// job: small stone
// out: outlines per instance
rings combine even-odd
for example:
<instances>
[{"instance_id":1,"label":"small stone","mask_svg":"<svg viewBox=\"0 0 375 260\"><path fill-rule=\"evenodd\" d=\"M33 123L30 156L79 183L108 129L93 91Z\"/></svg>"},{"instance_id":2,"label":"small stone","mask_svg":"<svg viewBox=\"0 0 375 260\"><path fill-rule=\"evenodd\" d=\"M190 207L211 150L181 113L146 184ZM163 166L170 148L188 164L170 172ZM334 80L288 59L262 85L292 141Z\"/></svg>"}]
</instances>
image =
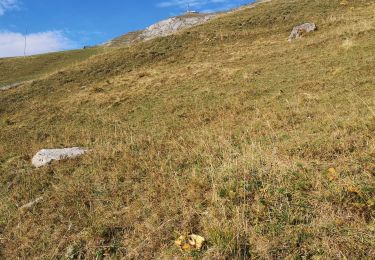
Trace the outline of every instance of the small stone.
<instances>
[{"instance_id":1,"label":"small stone","mask_svg":"<svg viewBox=\"0 0 375 260\"><path fill-rule=\"evenodd\" d=\"M30 209L35 205L40 202L43 198L42 196L40 197L39 197L32 201L20 207L20 210Z\"/></svg>"},{"instance_id":2,"label":"small stone","mask_svg":"<svg viewBox=\"0 0 375 260\"><path fill-rule=\"evenodd\" d=\"M299 25L294 27L288 39L289 42L297 38L301 38L305 33L313 32L313 31L317 30L315 23L305 23L301 25Z\"/></svg>"},{"instance_id":3,"label":"small stone","mask_svg":"<svg viewBox=\"0 0 375 260\"><path fill-rule=\"evenodd\" d=\"M46 165L50 163L54 160L60 160L78 157L86 153L88 150L84 148L76 147L72 147L74 148L53 149L43 149L38 152L32 159L32 164L36 167L38 168Z\"/></svg>"}]
</instances>

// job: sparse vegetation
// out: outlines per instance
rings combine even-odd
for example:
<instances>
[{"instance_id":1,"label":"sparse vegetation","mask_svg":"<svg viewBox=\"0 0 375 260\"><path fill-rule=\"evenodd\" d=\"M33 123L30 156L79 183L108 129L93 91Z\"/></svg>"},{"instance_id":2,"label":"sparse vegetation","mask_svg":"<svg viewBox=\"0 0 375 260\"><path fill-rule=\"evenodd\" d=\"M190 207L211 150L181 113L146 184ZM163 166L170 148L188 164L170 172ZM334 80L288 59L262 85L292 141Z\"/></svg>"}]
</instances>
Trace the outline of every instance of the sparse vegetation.
<instances>
[{"instance_id":1,"label":"sparse vegetation","mask_svg":"<svg viewBox=\"0 0 375 260\"><path fill-rule=\"evenodd\" d=\"M11 259L100 258L111 257L137 259L171 258L242 259L321 259L371 259L375 257L375 88L374 66L375 62L375 2L368 0L345 1L303 0L296 1L275 0L257 6L224 15L207 23L171 36L120 48L111 49L15 89L0 93L0 256ZM73 146L87 147L92 151L80 159L52 163L49 167L36 169L31 166L30 159L40 148L58 148ZM182 252L175 244L176 238L193 233L204 237L207 243L202 251ZM287 40L292 27L307 21L315 22L319 30L289 44ZM42 196L43 200L27 210L19 211L20 207ZM7 79L22 75L21 71L10 70ZM13 61L6 59L1 66Z\"/></svg>"}]
</instances>

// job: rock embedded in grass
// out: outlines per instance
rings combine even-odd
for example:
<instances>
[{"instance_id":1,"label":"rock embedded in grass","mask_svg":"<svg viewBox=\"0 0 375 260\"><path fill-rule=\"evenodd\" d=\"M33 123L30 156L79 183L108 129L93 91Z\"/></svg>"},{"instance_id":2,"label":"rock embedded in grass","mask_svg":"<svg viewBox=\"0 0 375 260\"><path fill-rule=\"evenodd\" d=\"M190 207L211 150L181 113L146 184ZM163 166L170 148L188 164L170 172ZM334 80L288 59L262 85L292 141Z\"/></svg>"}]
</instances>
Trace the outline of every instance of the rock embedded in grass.
<instances>
[{"instance_id":1,"label":"rock embedded in grass","mask_svg":"<svg viewBox=\"0 0 375 260\"><path fill-rule=\"evenodd\" d=\"M309 33L314 31L317 30L315 23L305 23L294 27L288 39L289 43L290 42L295 39L300 38L306 33Z\"/></svg>"},{"instance_id":2,"label":"rock embedded in grass","mask_svg":"<svg viewBox=\"0 0 375 260\"><path fill-rule=\"evenodd\" d=\"M88 150L84 148L76 147L72 147L74 148L51 149L43 149L36 153L35 155L32 159L32 164L36 167L38 168L46 165L50 163L54 160L58 160L57 161L65 159L74 158L82 155L86 153Z\"/></svg>"},{"instance_id":3,"label":"rock embedded in grass","mask_svg":"<svg viewBox=\"0 0 375 260\"><path fill-rule=\"evenodd\" d=\"M23 83L15 83L13 84L8 85L1 87L0 86L0 91L4 91L15 88L21 85Z\"/></svg>"},{"instance_id":4,"label":"rock embedded in grass","mask_svg":"<svg viewBox=\"0 0 375 260\"><path fill-rule=\"evenodd\" d=\"M30 209L35 205L39 203L43 198L43 196L41 196L32 201L20 207L20 210Z\"/></svg>"}]
</instances>

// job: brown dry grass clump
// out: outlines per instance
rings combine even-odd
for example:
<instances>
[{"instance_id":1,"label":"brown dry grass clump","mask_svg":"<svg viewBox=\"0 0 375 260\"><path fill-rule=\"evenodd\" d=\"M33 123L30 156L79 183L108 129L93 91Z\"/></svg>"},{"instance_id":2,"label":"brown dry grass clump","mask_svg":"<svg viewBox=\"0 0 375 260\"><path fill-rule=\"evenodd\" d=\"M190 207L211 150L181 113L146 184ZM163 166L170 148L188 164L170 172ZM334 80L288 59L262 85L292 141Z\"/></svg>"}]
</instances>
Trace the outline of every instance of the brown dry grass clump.
<instances>
[{"instance_id":1,"label":"brown dry grass clump","mask_svg":"<svg viewBox=\"0 0 375 260\"><path fill-rule=\"evenodd\" d=\"M307 0L293 1L275 0L258 6L231 13L179 34L126 47L113 49L26 85L0 93L0 256L11 259L100 258L106 257L139 259L192 257L210 259L238 258L271 259L288 258L341 259L375 258L375 223L374 219L375 173L375 75L374 2L369 0L348 1L348 5L341 5L339 1ZM30 164L30 159L40 148L86 146L92 151L82 158L55 163L36 170ZM204 237L207 242L203 250L183 253L174 243L179 236L193 233ZM319 30L291 43L286 40L294 25L315 21ZM21 211L19 207L42 196L43 200L30 209Z\"/></svg>"}]
</instances>

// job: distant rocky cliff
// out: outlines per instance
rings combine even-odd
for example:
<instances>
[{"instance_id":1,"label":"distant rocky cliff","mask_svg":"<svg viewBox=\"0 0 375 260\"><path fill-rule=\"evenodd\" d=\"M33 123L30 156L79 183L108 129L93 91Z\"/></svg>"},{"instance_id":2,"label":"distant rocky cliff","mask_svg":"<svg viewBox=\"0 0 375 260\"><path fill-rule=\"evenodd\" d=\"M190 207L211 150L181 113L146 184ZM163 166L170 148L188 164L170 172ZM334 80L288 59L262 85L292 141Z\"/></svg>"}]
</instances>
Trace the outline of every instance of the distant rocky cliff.
<instances>
[{"instance_id":1,"label":"distant rocky cliff","mask_svg":"<svg viewBox=\"0 0 375 260\"><path fill-rule=\"evenodd\" d=\"M199 15L189 16L173 17L159 22L147 28L139 37L144 40L146 40L162 36L166 36L171 34L177 31L197 25L207 21L214 17L216 15L210 14L206 15Z\"/></svg>"},{"instance_id":2,"label":"distant rocky cliff","mask_svg":"<svg viewBox=\"0 0 375 260\"><path fill-rule=\"evenodd\" d=\"M144 30L140 31L132 32L114 39L104 44L106 46L116 46L124 44L128 44L139 41L144 41L149 40L154 38L166 36L174 33L180 30L192 27L206 22L216 16L216 14L187 14L182 16L174 17L164 20L150 26Z\"/></svg>"},{"instance_id":3,"label":"distant rocky cliff","mask_svg":"<svg viewBox=\"0 0 375 260\"><path fill-rule=\"evenodd\" d=\"M220 14L229 13L247 8L253 8L262 3L270 2L273 0L257 0L251 3L228 11L217 13L194 13L196 12L187 13L184 15L174 17L166 19L154 24L143 30L136 31L125 34L109 41L101 45L111 47L125 45L133 43L142 41L146 41L155 38L170 35L178 31L192 27L206 22Z\"/></svg>"}]
</instances>

